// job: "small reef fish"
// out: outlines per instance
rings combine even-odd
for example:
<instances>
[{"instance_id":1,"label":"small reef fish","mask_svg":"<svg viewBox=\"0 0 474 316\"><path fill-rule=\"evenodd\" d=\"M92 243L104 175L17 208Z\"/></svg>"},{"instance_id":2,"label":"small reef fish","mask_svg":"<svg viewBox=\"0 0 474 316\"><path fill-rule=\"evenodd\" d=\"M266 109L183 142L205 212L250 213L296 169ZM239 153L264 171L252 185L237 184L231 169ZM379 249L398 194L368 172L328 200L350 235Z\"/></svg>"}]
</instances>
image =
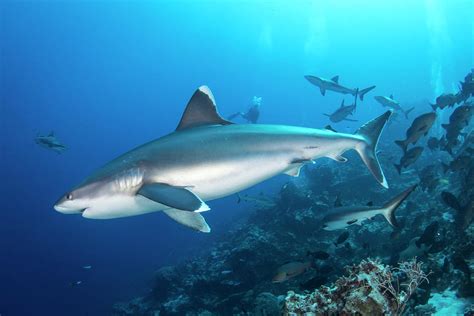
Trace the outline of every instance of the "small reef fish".
<instances>
[{"instance_id":1,"label":"small reef fish","mask_svg":"<svg viewBox=\"0 0 474 316\"><path fill-rule=\"evenodd\" d=\"M349 233L350 232L346 231L344 232L338 236L338 237L335 243L334 244L336 247L345 242L349 237Z\"/></svg>"},{"instance_id":2,"label":"small reef fish","mask_svg":"<svg viewBox=\"0 0 474 316\"><path fill-rule=\"evenodd\" d=\"M400 175L402 170L402 169L407 167L411 165L416 162L422 153L423 151L423 147L419 146L409 149L404 155L401 159L399 163L400 164L394 164L394 165L397 170Z\"/></svg>"},{"instance_id":3,"label":"small reef fish","mask_svg":"<svg viewBox=\"0 0 474 316\"><path fill-rule=\"evenodd\" d=\"M71 286L73 287L78 286L82 284L82 281L78 280L80 281L75 281L70 283L70 287Z\"/></svg>"},{"instance_id":4,"label":"small reef fish","mask_svg":"<svg viewBox=\"0 0 474 316\"><path fill-rule=\"evenodd\" d=\"M406 132L406 136L405 140L398 140L394 142L401 147L405 153L409 144L415 144L422 136L426 136L434 123L436 117L436 113L430 112L421 115L414 119L411 125Z\"/></svg>"},{"instance_id":5,"label":"small reef fish","mask_svg":"<svg viewBox=\"0 0 474 316\"><path fill-rule=\"evenodd\" d=\"M442 110L446 107L452 107L458 102L458 98L455 94L451 93L444 93L442 94L436 98L435 104L430 104L433 109L434 112L438 108Z\"/></svg>"},{"instance_id":6,"label":"small reef fish","mask_svg":"<svg viewBox=\"0 0 474 316\"><path fill-rule=\"evenodd\" d=\"M320 260L327 260L330 256L327 252L323 251L307 251L307 256L309 256L313 258L313 259Z\"/></svg>"},{"instance_id":7,"label":"small reef fish","mask_svg":"<svg viewBox=\"0 0 474 316\"><path fill-rule=\"evenodd\" d=\"M312 263L308 261L309 262L300 262L296 261L294 262L290 262L285 264L278 268L276 275L273 277L272 282L275 283L279 283L287 281L290 279L300 275L304 273L309 270L312 266Z\"/></svg>"}]
</instances>

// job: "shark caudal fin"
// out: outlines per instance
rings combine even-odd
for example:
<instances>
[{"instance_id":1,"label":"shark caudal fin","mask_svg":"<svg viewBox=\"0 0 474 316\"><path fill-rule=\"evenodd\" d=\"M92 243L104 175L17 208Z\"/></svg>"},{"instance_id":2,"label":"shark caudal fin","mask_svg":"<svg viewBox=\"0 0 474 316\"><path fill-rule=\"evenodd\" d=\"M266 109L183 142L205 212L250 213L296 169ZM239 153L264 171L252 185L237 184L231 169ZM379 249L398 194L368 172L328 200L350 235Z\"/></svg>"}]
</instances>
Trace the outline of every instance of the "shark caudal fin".
<instances>
[{"instance_id":1,"label":"shark caudal fin","mask_svg":"<svg viewBox=\"0 0 474 316\"><path fill-rule=\"evenodd\" d=\"M404 153L408 150L407 149L408 143L406 141L402 140L396 140L395 143L396 144L399 146L400 146Z\"/></svg>"},{"instance_id":2,"label":"shark caudal fin","mask_svg":"<svg viewBox=\"0 0 474 316\"><path fill-rule=\"evenodd\" d=\"M408 118L408 114L416 108L414 107L412 107L408 109L403 111L403 112L405 116L407 120Z\"/></svg>"},{"instance_id":3,"label":"shark caudal fin","mask_svg":"<svg viewBox=\"0 0 474 316\"><path fill-rule=\"evenodd\" d=\"M394 164L394 166L396 169L399 175L401 175L402 166L401 162L400 164Z\"/></svg>"},{"instance_id":4,"label":"shark caudal fin","mask_svg":"<svg viewBox=\"0 0 474 316\"><path fill-rule=\"evenodd\" d=\"M376 87L375 85L358 91L358 94L361 101L363 101L364 95L375 88Z\"/></svg>"},{"instance_id":5,"label":"shark caudal fin","mask_svg":"<svg viewBox=\"0 0 474 316\"><path fill-rule=\"evenodd\" d=\"M357 130L356 135L360 136L364 139L355 148L363 161L367 167L379 183L386 188L388 188L388 184L377 158L376 153L376 149L379 138L383 128L392 114L391 109L380 116L371 121L368 122L362 126Z\"/></svg>"},{"instance_id":6,"label":"shark caudal fin","mask_svg":"<svg viewBox=\"0 0 474 316\"><path fill-rule=\"evenodd\" d=\"M389 223L394 227L398 227L398 224L396 220L395 213L397 209L401 204L410 194L417 186L418 185L414 185L409 188L396 196L386 203L381 209L382 213Z\"/></svg>"}]
</instances>

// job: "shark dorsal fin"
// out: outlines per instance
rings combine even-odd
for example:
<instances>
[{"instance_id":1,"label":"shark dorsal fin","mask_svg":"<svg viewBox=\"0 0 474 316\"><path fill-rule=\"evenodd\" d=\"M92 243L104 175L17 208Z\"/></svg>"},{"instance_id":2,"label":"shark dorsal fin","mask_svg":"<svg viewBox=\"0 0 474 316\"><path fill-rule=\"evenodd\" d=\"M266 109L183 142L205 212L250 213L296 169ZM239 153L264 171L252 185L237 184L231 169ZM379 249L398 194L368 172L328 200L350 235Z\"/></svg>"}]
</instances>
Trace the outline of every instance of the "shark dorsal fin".
<instances>
[{"instance_id":1,"label":"shark dorsal fin","mask_svg":"<svg viewBox=\"0 0 474 316\"><path fill-rule=\"evenodd\" d=\"M343 99L340 106L341 108L344 107L344 99Z\"/></svg>"},{"instance_id":2,"label":"shark dorsal fin","mask_svg":"<svg viewBox=\"0 0 474 316\"><path fill-rule=\"evenodd\" d=\"M55 132L53 131L51 131L48 135L48 137L54 137L55 136Z\"/></svg>"},{"instance_id":3,"label":"shark dorsal fin","mask_svg":"<svg viewBox=\"0 0 474 316\"><path fill-rule=\"evenodd\" d=\"M390 99L394 100L393 99L393 94L391 94L390 97Z\"/></svg>"},{"instance_id":4,"label":"shark dorsal fin","mask_svg":"<svg viewBox=\"0 0 474 316\"><path fill-rule=\"evenodd\" d=\"M338 83L339 77L337 74L336 76L335 76L332 78L330 79L336 83Z\"/></svg>"},{"instance_id":5,"label":"shark dorsal fin","mask_svg":"<svg viewBox=\"0 0 474 316\"><path fill-rule=\"evenodd\" d=\"M181 119L176 129L178 131L204 125L228 125L232 123L222 118L217 111L215 101L211 91L207 86L200 86L195 92L188 103Z\"/></svg>"}]
</instances>

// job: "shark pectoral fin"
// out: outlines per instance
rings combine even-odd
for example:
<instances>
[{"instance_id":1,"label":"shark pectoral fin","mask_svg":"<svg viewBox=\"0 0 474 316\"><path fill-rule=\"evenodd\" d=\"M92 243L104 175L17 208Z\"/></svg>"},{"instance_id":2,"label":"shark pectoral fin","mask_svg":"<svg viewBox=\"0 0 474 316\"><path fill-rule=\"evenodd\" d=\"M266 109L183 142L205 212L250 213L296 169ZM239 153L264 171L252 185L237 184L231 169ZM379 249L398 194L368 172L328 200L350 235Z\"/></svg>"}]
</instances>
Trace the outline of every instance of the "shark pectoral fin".
<instances>
[{"instance_id":1,"label":"shark pectoral fin","mask_svg":"<svg viewBox=\"0 0 474 316\"><path fill-rule=\"evenodd\" d=\"M285 174L290 175L288 176L298 177L302 166L304 165L300 163L301 164L295 164L295 166L285 171Z\"/></svg>"},{"instance_id":2,"label":"shark pectoral fin","mask_svg":"<svg viewBox=\"0 0 474 316\"><path fill-rule=\"evenodd\" d=\"M204 201L202 201L199 197L189 190L183 187L177 187L162 183L154 183L150 184L145 184L137 193L149 199L161 204L180 210L191 212L202 212L210 209Z\"/></svg>"},{"instance_id":3,"label":"shark pectoral fin","mask_svg":"<svg viewBox=\"0 0 474 316\"><path fill-rule=\"evenodd\" d=\"M356 122L359 120L352 119L344 118L345 121Z\"/></svg>"},{"instance_id":4,"label":"shark pectoral fin","mask_svg":"<svg viewBox=\"0 0 474 316\"><path fill-rule=\"evenodd\" d=\"M191 212L174 209L168 209L163 211L167 215L172 219L181 224L188 227L201 232L209 233L211 230L204 217L200 214L195 212Z\"/></svg>"},{"instance_id":5,"label":"shark pectoral fin","mask_svg":"<svg viewBox=\"0 0 474 316\"><path fill-rule=\"evenodd\" d=\"M320 87L320 91L323 96L325 96L326 89L322 87Z\"/></svg>"}]
</instances>

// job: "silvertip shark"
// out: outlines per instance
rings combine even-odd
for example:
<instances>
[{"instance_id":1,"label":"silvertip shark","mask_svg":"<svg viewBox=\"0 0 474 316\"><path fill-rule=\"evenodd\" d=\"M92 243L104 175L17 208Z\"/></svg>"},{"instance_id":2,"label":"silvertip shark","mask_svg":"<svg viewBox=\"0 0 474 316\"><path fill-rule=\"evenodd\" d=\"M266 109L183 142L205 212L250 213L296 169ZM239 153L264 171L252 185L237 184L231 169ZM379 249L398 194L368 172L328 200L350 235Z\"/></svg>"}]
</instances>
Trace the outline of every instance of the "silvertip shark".
<instances>
[{"instance_id":1,"label":"silvertip shark","mask_svg":"<svg viewBox=\"0 0 474 316\"><path fill-rule=\"evenodd\" d=\"M224 119L218 114L213 95L207 86L201 86L192 96L175 131L169 134L131 150L103 166L58 200L54 207L57 211L66 214L81 214L84 218L99 219L112 219L161 211L179 223L202 232L210 232L210 228L201 213L210 209L205 202L233 194L282 173L298 177L301 167L321 157L328 157L340 162L348 161L341 155L349 149L356 150L377 181L387 188L388 184L376 156L376 148L379 137L392 112L388 111L364 125L353 135L324 130L290 126L251 124L238 125Z\"/></svg>"},{"instance_id":2,"label":"silvertip shark","mask_svg":"<svg viewBox=\"0 0 474 316\"><path fill-rule=\"evenodd\" d=\"M398 227L395 215L396 210L410 194L415 189L417 185L413 185L393 198L382 206L359 206L339 207L332 210L329 213L323 220L323 229L330 231L345 228L351 225L362 225L362 222L368 219L373 219L375 216L380 214L384 216L391 226Z\"/></svg>"},{"instance_id":3,"label":"silvertip shark","mask_svg":"<svg viewBox=\"0 0 474 316\"><path fill-rule=\"evenodd\" d=\"M334 76L333 78L329 79L324 78L310 75L303 76L312 84L319 87L321 93L324 97L326 90L328 90L343 94L350 94L357 97L357 94L362 102L365 94L372 90L376 87L375 85L361 90L348 88L339 84L339 76Z\"/></svg>"},{"instance_id":4,"label":"silvertip shark","mask_svg":"<svg viewBox=\"0 0 474 316\"><path fill-rule=\"evenodd\" d=\"M412 111L413 111L415 107L412 107L406 110L401 107L399 102L394 99L392 94L389 97L385 96L374 96L374 99L380 104L385 107L387 107L393 109L394 111L401 112L405 115L406 119L408 119L408 114Z\"/></svg>"}]
</instances>

